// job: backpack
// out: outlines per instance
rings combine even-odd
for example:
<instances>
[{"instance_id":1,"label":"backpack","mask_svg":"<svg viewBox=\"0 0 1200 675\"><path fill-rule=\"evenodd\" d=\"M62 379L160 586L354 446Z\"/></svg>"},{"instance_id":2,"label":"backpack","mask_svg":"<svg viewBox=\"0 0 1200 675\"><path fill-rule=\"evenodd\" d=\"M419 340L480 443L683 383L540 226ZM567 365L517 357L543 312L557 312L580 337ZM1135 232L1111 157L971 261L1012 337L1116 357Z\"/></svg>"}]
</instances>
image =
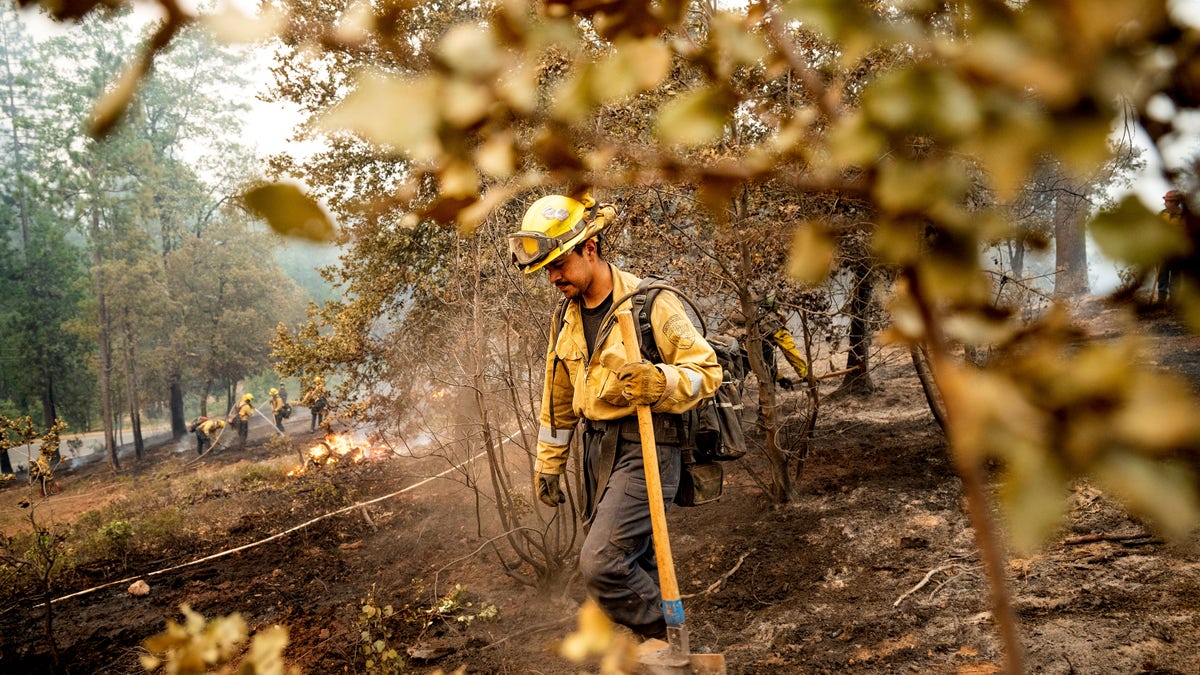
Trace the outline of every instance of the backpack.
<instances>
[{"instance_id":1,"label":"backpack","mask_svg":"<svg viewBox=\"0 0 1200 675\"><path fill-rule=\"evenodd\" d=\"M199 425L206 421L207 417L203 416L199 416L191 421L186 427L188 432L195 432Z\"/></svg>"},{"instance_id":2,"label":"backpack","mask_svg":"<svg viewBox=\"0 0 1200 675\"><path fill-rule=\"evenodd\" d=\"M740 345L734 337L723 336L704 337L712 347L723 372L722 382L715 393L682 416L687 430L687 438L682 446L683 471L674 502L681 506L696 506L719 499L723 492L723 469L720 462L738 459L746 453L745 436L741 425L742 395L746 373ZM670 290L692 307L699 318L700 313L691 299L660 277L648 276L641 281L632 295L631 310L642 356L652 363L661 363L661 355L654 338L651 317L653 302L661 290ZM553 335L557 336L570 301L564 298L557 308L552 325Z\"/></svg>"},{"instance_id":3,"label":"backpack","mask_svg":"<svg viewBox=\"0 0 1200 675\"><path fill-rule=\"evenodd\" d=\"M731 461L741 458L746 452L745 436L740 422L743 409L742 393L746 374L741 357L741 347L736 339L728 335L704 336L713 349L723 373L722 382L712 396L703 400L687 414L689 425L689 438L684 450L691 450L695 462ZM661 290L668 289L695 307L683 293L657 277L648 277L640 283L632 300L632 312L643 356L652 363L661 362L661 356L653 335L651 312L653 302Z\"/></svg>"}]
</instances>

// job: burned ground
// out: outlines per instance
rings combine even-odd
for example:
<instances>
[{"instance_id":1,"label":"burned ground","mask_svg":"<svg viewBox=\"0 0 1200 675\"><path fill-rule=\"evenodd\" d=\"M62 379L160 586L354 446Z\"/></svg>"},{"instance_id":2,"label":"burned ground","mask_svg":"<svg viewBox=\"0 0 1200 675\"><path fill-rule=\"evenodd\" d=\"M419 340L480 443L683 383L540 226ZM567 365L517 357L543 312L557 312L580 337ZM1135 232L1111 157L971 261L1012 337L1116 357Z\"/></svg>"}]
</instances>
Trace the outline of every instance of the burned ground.
<instances>
[{"instance_id":1,"label":"burned ground","mask_svg":"<svg viewBox=\"0 0 1200 675\"><path fill-rule=\"evenodd\" d=\"M576 673L581 669L556 654L554 644L573 629L580 596L576 581L555 593L539 593L505 575L477 530L474 493L453 473L379 502L323 519L257 546L198 564L186 563L276 535L341 507L398 492L446 469L440 458L399 458L297 477L282 488L265 477L266 468L297 463L279 444L258 444L240 453L222 452L183 468L186 457L165 446L152 449L147 460L118 478L98 465L65 472L55 517L68 522L141 481L172 482L166 498L188 504L188 512L211 521L205 535L173 542L157 553L91 565L59 578L55 598L120 579L117 584L54 603L54 634L64 673L138 673L139 643L178 617L183 602L207 617L241 613L252 628L282 623L291 635L285 658L306 673L364 672L360 655L363 603L395 607L390 643L409 652L409 672ZM826 399L795 504L772 506L759 487L767 474L762 460L751 455L728 467L725 495L719 503L669 512L673 548L694 651L722 652L732 673L992 673L1003 663L973 536L941 431L931 417L906 353L884 351L873 374L880 391L867 398ZM1036 556L1008 558L1007 575L1030 673L1200 673L1200 548L1197 541L1166 543L1094 486L1081 482L1069 496L1072 514L1061 530ZM0 671L50 672L43 608L28 595L6 597L0 620ZM1159 364L1200 381L1200 343L1167 316L1146 319ZM1 508L17 512L25 489L14 484L0 492ZM454 613L429 610L459 585ZM140 598L127 592L128 580L141 576L152 590ZM239 471L216 484L205 476L233 466ZM298 443L315 441L301 430L292 437Z\"/></svg>"}]
</instances>

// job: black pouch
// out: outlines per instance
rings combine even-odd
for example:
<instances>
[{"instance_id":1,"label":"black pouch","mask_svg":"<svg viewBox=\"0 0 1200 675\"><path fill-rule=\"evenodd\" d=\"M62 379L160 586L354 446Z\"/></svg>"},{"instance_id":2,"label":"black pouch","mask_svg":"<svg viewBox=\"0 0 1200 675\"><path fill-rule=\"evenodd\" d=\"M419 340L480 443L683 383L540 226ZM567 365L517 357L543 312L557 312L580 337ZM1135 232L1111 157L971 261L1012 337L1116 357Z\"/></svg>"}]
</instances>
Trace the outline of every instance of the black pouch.
<instances>
[{"instance_id":1,"label":"black pouch","mask_svg":"<svg viewBox=\"0 0 1200 675\"><path fill-rule=\"evenodd\" d=\"M716 462L683 463L679 487L674 498L674 503L683 507L697 506L717 500L723 495L723 466Z\"/></svg>"}]
</instances>

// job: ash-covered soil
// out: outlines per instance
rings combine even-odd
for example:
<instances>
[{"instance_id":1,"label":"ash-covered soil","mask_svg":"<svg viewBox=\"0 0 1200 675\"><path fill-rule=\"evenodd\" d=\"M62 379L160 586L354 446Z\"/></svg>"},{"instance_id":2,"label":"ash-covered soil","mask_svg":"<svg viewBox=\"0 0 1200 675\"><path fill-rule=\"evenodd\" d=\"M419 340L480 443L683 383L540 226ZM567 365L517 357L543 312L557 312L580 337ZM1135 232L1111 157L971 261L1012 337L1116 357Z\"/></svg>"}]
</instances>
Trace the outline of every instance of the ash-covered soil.
<instances>
[{"instance_id":1,"label":"ash-covered soil","mask_svg":"<svg viewBox=\"0 0 1200 675\"><path fill-rule=\"evenodd\" d=\"M177 541L159 553L74 571L55 581L52 630L61 673L139 673L139 642L163 629L185 603L208 618L239 612L253 629L280 623L290 630L285 659L305 673L366 672L361 656L362 604L393 605L389 643L405 652L408 672L528 673L569 674L598 667L570 663L556 653L555 644L574 629L581 594L576 578L554 592L539 592L505 575L489 540L500 532L486 498L479 501L468 483L489 484L481 468L426 481L449 467L444 458L394 458L300 476L284 487L248 481L195 493L205 474L233 463L295 463L295 456L260 443L240 452L219 452L199 463L167 446L152 449L146 462L117 477L98 464L62 475L55 518L65 522L120 495L138 481L176 481L175 497L212 522L210 537ZM942 432L930 414L906 351L884 348L872 374L879 391L865 398L825 399L795 503L773 506L761 487L768 474L763 457L751 455L727 467L725 496L717 504L669 511L672 544L694 652L721 652L731 673L994 673L1004 664L990 610L989 593ZM1200 538L1168 544L1094 486L1081 482L1069 496L1071 512L1061 531L1034 556L1007 559L1007 577L1029 673L1200 673ZM5 597L0 622L0 672L53 672L41 598L26 592ZM1200 381L1200 341L1162 314L1142 320L1159 365ZM25 487L11 484L0 492L6 527L18 522ZM452 611L433 617L427 609L459 585L463 588ZM370 505L297 526L351 504L395 494ZM127 593L128 579L141 577L152 589L144 597ZM273 540L197 564L191 562L274 536ZM289 433L300 446L316 441L303 427ZM783 407L796 407L800 393L786 393ZM65 599L114 580L121 582Z\"/></svg>"}]
</instances>

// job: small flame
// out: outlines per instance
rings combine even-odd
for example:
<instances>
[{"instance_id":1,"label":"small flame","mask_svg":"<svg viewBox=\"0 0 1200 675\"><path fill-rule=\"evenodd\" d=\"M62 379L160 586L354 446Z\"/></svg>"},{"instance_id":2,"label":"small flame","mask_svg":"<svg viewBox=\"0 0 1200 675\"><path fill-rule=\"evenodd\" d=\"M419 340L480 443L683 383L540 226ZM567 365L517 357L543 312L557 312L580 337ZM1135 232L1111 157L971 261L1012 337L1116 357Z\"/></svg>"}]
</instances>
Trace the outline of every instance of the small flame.
<instances>
[{"instance_id":1,"label":"small flame","mask_svg":"<svg viewBox=\"0 0 1200 675\"><path fill-rule=\"evenodd\" d=\"M302 466L288 472L287 476L297 476L306 473L310 466L320 469L341 463L360 464L377 454L382 455L386 453L373 452L374 448L369 445L356 443L349 434L327 434L324 440L309 449L306 460Z\"/></svg>"}]
</instances>

